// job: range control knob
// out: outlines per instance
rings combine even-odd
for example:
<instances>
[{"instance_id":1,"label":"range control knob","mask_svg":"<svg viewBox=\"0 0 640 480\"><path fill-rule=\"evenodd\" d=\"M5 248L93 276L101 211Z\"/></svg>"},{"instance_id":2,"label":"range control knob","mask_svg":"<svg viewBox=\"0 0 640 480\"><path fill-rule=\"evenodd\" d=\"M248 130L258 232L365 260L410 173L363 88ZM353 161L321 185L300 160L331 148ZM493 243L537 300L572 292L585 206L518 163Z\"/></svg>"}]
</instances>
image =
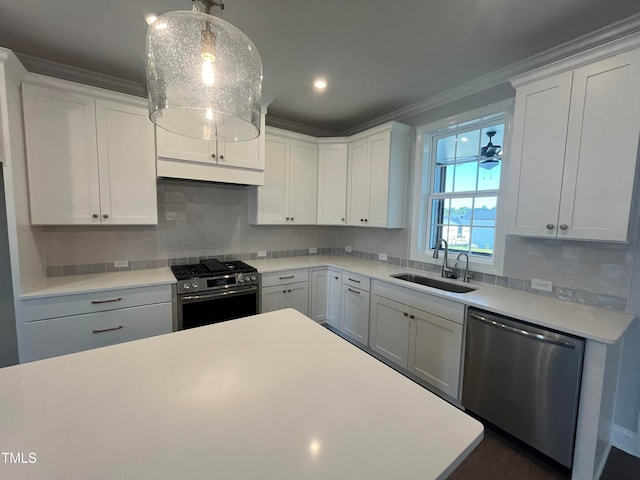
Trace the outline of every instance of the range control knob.
<instances>
[{"instance_id":1,"label":"range control knob","mask_svg":"<svg viewBox=\"0 0 640 480\"><path fill-rule=\"evenodd\" d=\"M190 289L190 285L188 284L184 284L183 289L186 290Z\"/></svg>"},{"instance_id":2,"label":"range control knob","mask_svg":"<svg viewBox=\"0 0 640 480\"><path fill-rule=\"evenodd\" d=\"M256 281L257 280L257 276L256 275L252 275L251 278L252 281Z\"/></svg>"},{"instance_id":3,"label":"range control knob","mask_svg":"<svg viewBox=\"0 0 640 480\"><path fill-rule=\"evenodd\" d=\"M241 275L238 276L238 281L239 283L243 283L245 280L245 278Z\"/></svg>"},{"instance_id":4,"label":"range control knob","mask_svg":"<svg viewBox=\"0 0 640 480\"><path fill-rule=\"evenodd\" d=\"M197 282L193 282L191 285L192 288L196 289L198 288L198 284Z\"/></svg>"}]
</instances>

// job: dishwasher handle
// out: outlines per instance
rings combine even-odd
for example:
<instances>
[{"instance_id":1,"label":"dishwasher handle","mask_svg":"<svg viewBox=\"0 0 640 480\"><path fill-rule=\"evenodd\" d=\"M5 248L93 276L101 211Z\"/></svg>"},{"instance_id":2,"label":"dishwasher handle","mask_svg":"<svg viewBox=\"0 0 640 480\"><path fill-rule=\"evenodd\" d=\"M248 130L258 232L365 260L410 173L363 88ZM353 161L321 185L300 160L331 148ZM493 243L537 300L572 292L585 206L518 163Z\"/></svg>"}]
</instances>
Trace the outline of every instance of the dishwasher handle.
<instances>
[{"instance_id":1,"label":"dishwasher handle","mask_svg":"<svg viewBox=\"0 0 640 480\"><path fill-rule=\"evenodd\" d=\"M469 312L469 316L474 319L498 328L539 341L543 343L547 343L568 348L575 349L576 347L575 343L552 338L539 333L533 332L501 323L495 320L479 315L475 313Z\"/></svg>"}]
</instances>

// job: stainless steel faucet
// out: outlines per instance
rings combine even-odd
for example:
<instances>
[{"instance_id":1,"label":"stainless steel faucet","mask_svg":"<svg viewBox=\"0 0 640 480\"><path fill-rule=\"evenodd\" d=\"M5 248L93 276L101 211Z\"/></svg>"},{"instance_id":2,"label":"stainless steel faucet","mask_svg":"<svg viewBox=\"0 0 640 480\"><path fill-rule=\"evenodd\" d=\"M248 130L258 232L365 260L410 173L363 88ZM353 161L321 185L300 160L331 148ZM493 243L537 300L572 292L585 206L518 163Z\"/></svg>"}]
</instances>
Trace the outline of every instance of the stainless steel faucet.
<instances>
[{"instance_id":1,"label":"stainless steel faucet","mask_svg":"<svg viewBox=\"0 0 640 480\"><path fill-rule=\"evenodd\" d=\"M455 268L448 267L447 263L448 259L448 243L444 238L440 238L442 239L437 240L434 251L433 256L434 260L439 258L439 248L441 243L444 243L444 257L441 275L444 278L456 278L455 273Z\"/></svg>"},{"instance_id":2,"label":"stainless steel faucet","mask_svg":"<svg viewBox=\"0 0 640 480\"><path fill-rule=\"evenodd\" d=\"M466 261L466 265L463 276L463 282L469 283L470 279L473 275L473 273L469 271L469 258L467 253L463 252L458 255L456 260L457 260L455 265L454 268L457 273L458 266L456 265L458 265L457 261L459 261L461 256L465 255Z\"/></svg>"}]
</instances>

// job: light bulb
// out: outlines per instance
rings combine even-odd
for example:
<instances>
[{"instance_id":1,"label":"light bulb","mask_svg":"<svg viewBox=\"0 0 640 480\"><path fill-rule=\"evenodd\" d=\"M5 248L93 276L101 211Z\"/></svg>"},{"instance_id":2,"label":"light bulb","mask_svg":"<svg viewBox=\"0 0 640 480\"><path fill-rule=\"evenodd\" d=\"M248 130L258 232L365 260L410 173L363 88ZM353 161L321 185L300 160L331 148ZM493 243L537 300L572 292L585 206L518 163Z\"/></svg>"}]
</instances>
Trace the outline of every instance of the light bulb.
<instances>
[{"instance_id":1,"label":"light bulb","mask_svg":"<svg viewBox=\"0 0 640 480\"><path fill-rule=\"evenodd\" d=\"M203 55L202 72L202 80L205 86L213 86L215 79L215 74L213 62L211 57Z\"/></svg>"},{"instance_id":2,"label":"light bulb","mask_svg":"<svg viewBox=\"0 0 640 480\"><path fill-rule=\"evenodd\" d=\"M213 112L211 108L207 108L206 111L206 115L205 115L207 120L212 120L214 119Z\"/></svg>"}]
</instances>

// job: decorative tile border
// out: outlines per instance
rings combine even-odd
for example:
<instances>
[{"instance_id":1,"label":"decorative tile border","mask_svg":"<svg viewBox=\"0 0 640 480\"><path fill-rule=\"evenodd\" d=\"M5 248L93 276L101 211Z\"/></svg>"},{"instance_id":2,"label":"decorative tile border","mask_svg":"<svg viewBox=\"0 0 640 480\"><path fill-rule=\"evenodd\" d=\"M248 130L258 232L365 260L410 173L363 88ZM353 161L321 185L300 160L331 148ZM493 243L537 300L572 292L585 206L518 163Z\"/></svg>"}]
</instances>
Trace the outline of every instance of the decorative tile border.
<instances>
[{"instance_id":1,"label":"decorative tile border","mask_svg":"<svg viewBox=\"0 0 640 480\"><path fill-rule=\"evenodd\" d=\"M612 310L626 311L627 298L603 294L554 285L552 292L543 292L531 288L530 280L474 272L473 282L484 283L504 287L537 295L550 297L565 301ZM203 257L186 257L139 261L129 261L129 266L125 268L116 268L113 263L49 266L46 270L47 276L60 276L145 269L197 263L204 259L217 258L224 261L235 260L251 261L258 258L258 252L245 252ZM343 247L323 247L317 249L317 254L310 254L308 249L266 251L267 256L262 258L280 258L313 255L344 255L379 262L377 253L358 251L346 252ZM441 272L441 265L410 260L403 258L388 256L386 263L437 274Z\"/></svg>"}]
</instances>

